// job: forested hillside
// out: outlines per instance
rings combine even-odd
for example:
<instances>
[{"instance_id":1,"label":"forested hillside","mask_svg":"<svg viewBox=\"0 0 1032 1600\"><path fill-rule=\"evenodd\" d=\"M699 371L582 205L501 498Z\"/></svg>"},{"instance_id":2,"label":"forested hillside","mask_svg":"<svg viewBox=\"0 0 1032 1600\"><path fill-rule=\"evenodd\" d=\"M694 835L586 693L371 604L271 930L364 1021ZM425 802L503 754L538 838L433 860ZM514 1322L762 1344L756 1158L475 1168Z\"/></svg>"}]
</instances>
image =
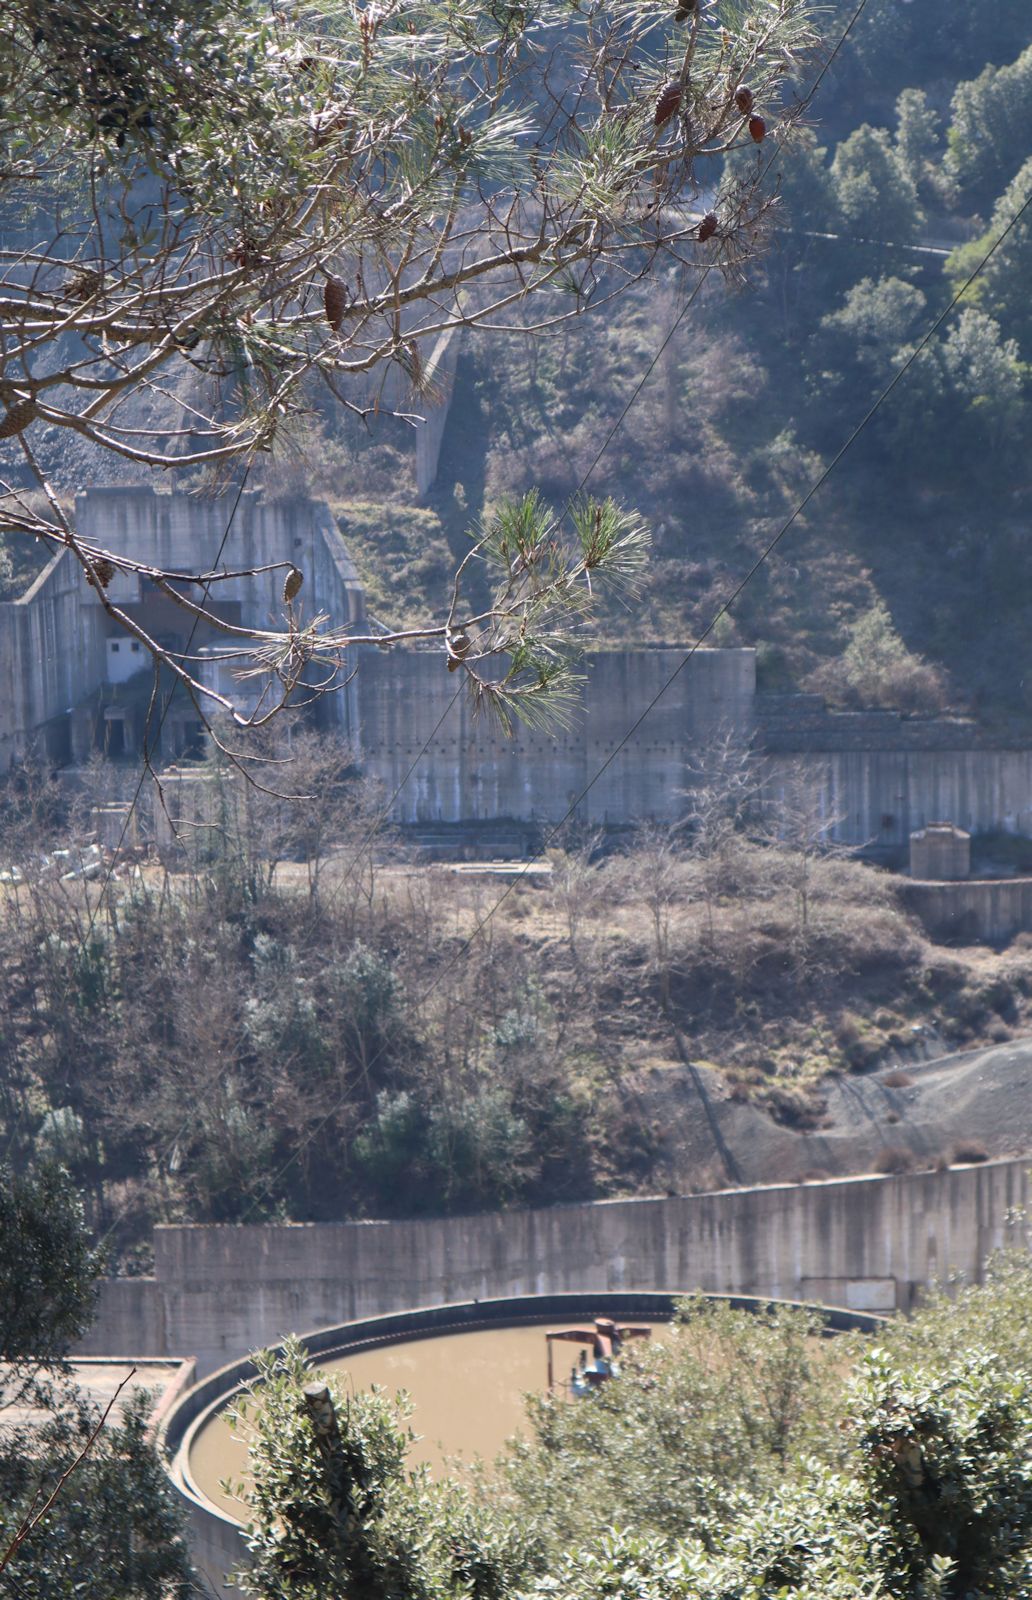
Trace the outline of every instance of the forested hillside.
<instances>
[{"instance_id":1,"label":"forested hillside","mask_svg":"<svg viewBox=\"0 0 1032 1600\"><path fill-rule=\"evenodd\" d=\"M414 430L385 410L358 422L318 388L309 411L251 471L271 495L313 491L331 500L369 590L371 610L402 625L439 606L473 530L504 494L536 486L558 506L584 482L649 516L655 546L641 601L602 616L603 634L675 642L699 636L826 467L831 475L709 640L758 646L762 686L819 689L835 702L881 704L918 712L959 704L991 720L1026 723L1032 713L1032 647L1024 620L1032 586L1026 554L1032 487L1029 481L1032 217L1013 221L1032 190L1032 21L1025 0L992 0L943 12L932 0L869 0L822 78L793 143L736 153L747 169L760 162L773 199L762 248L742 279L726 272L722 233L732 225L730 190L699 193L699 216L716 203L718 228L687 267L672 260L612 302L606 276L583 316L534 334L483 329L465 335L436 485L425 503L416 495ZM68 500L83 484L141 475L138 469L82 442L63 445L48 465ZM34 551L10 539L0 554L0 589L18 593L32 571ZM822 15L826 60L856 11L850 0L836 0ZM838 463L831 464L907 358L934 328L925 348ZM817 79L819 60L798 75L800 94Z\"/></svg>"},{"instance_id":2,"label":"forested hillside","mask_svg":"<svg viewBox=\"0 0 1032 1600\"><path fill-rule=\"evenodd\" d=\"M442 596L453 560L467 548L467 528L506 492L535 484L558 505L576 489L671 327L678 328L590 479L594 492L611 492L649 515L656 545L642 602L606 622L636 639L689 639L704 629L760 551L836 453L1032 192L1032 19L1023 0L944 10L932 0L870 3L818 89L797 146L774 160L768 180L778 199L765 252L740 285L711 272L682 321L677 321L698 278L671 264L620 302L547 334L467 337L436 488L427 507L416 508L411 431L395 420L344 432L331 412L313 424L307 458L283 454L268 481L280 489L310 482L331 498L380 611L400 621ZM993 718L1027 718L1032 710L1027 533L1032 493L1028 470L1032 218L1017 223L780 546L716 631L716 641L756 644L766 686L820 688L832 698L925 710L960 703ZM830 49L855 7L839 0L824 18Z\"/></svg>"}]
</instances>

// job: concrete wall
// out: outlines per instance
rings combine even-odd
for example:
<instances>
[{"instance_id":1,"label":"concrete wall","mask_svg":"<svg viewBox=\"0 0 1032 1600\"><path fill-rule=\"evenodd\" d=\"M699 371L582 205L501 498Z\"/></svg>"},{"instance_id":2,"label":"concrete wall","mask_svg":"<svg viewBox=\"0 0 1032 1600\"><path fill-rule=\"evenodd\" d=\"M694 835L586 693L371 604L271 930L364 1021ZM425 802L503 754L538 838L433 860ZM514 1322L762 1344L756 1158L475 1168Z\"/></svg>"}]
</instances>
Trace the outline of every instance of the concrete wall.
<instances>
[{"instance_id":1,"label":"concrete wall","mask_svg":"<svg viewBox=\"0 0 1032 1600\"><path fill-rule=\"evenodd\" d=\"M423 421L416 426L416 479L419 496L426 497L435 482L446 425L454 391L456 368L464 333L463 326L448 329L440 335L426 366L427 393L415 399L412 409L423 412Z\"/></svg>"},{"instance_id":2,"label":"concrete wall","mask_svg":"<svg viewBox=\"0 0 1032 1600\"><path fill-rule=\"evenodd\" d=\"M1004 944L1020 932L1032 929L1032 877L1005 880L952 882L904 881L899 886L904 903L918 918L933 939L960 943L977 942Z\"/></svg>"},{"instance_id":3,"label":"concrete wall","mask_svg":"<svg viewBox=\"0 0 1032 1600\"><path fill-rule=\"evenodd\" d=\"M822 750L819 745L769 757L772 787L776 792L801 765L818 795L822 814L834 820L831 836L846 844L904 851L911 832L936 821L951 821L970 833L1000 830L1032 835L1032 751L985 748Z\"/></svg>"},{"instance_id":4,"label":"concrete wall","mask_svg":"<svg viewBox=\"0 0 1032 1600\"><path fill-rule=\"evenodd\" d=\"M458 686L442 652L363 652L357 680L363 764L393 794L426 740L429 746L394 803L395 820L411 824L474 822L497 818L558 819L598 771L626 732L683 659L681 650L656 649L598 652L586 659L583 707L570 729L529 730L519 725L509 739L486 716L475 721L464 691L448 710ZM755 687L754 650L700 650L592 788L577 818L592 823L675 817L683 812L682 792L690 780L690 763L715 735L731 727L745 741L751 736Z\"/></svg>"},{"instance_id":5,"label":"concrete wall","mask_svg":"<svg viewBox=\"0 0 1032 1600\"><path fill-rule=\"evenodd\" d=\"M0 699L0 773L22 756L31 740L44 731L48 752L57 763L84 759L92 745L92 730L82 718L67 715L108 681L107 638L122 636L118 626L107 617L74 558L62 550L19 600L0 604L0 679L6 691ZM327 611L339 627L364 616L364 591L327 507L304 499L266 502L257 491L243 494L220 565L229 570L292 560L306 575L299 605L303 619ZM76 528L85 537L116 553L127 553L163 569L204 573L215 563L232 504L230 496L213 501L184 494L159 494L149 487L94 489L76 499ZM234 578L212 585L211 600L238 605L240 621L259 628L283 625L282 569L252 578ZM354 689L350 685L324 702L335 722L349 738L358 724ZM145 584L137 575L117 575L109 590L111 598L129 609L146 604ZM186 613L174 612L186 633L190 624ZM149 657L141 656L140 666L150 668Z\"/></svg>"},{"instance_id":6,"label":"concrete wall","mask_svg":"<svg viewBox=\"0 0 1032 1600\"><path fill-rule=\"evenodd\" d=\"M105 668L104 629L99 605L83 606L84 582L79 567L63 552L55 556L23 596L15 601L0 603L0 682L5 688L0 700L0 772L4 772L24 753L27 737L33 732L43 733L50 756L57 761L71 759L71 749L63 750L60 743L71 736L65 717L87 688L103 679Z\"/></svg>"},{"instance_id":7,"label":"concrete wall","mask_svg":"<svg viewBox=\"0 0 1032 1600\"><path fill-rule=\"evenodd\" d=\"M922 1285L954 1268L977 1280L988 1253L1006 1241L1011 1213L1029 1201L1029 1177L1024 1159L944 1171L759 1188L683 1197L615 1201L451 1219L261 1226L169 1226L155 1231L155 1278L105 1283L96 1322L80 1353L195 1356L200 1375L287 1334L411 1307L518 1294L626 1290L689 1290L813 1300L876 1312L908 1307Z\"/></svg>"},{"instance_id":8,"label":"concrete wall","mask_svg":"<svg viewBox=\"0 0 1032 1600\"><path fill-rule=\"evenodd\" d=\"M945 819L973 833L1000 830L1032 834L1032 750L995 748L974 724L960 719L906 719L893 712L829 713L817 696L757 696L754 650L700 650L664 689L684 656L680 649L629 649L592 653L585 659L583 699L572 728L535 732L518 727L510 740L486 718L474 720L465 693L448 709L457 687L440 651L363 652L356 686L363 763L391 794L402 784L392 812L395 822L422 827L515 819L542 824L562 817L573 799L591 784L576 820L592 824L627 824L647 818L670 821L683 813L683 792L690 784L693 765L715 735L730 733L765 757L772 796L796 784L800 770L815 794L818 813L829 820L831 836L841 843L904 855L912 831ZM604 772L601 767L658 694L659 700ZM428 746L406 783L404 777L427 740Z\"/></svg>"}]
</instances>

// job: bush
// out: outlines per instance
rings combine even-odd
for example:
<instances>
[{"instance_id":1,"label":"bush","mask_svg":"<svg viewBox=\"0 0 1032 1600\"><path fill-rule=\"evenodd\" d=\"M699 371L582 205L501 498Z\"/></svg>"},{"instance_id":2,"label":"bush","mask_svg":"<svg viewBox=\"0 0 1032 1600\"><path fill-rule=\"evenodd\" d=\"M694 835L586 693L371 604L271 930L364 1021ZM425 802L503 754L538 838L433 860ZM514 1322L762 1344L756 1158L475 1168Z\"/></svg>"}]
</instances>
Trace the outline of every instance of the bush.
<instances>
[{"instance_id":1,"label":"bush","mask_svg":"<svg viewBox=\"0 0 1032 1600\"><path fill-rule=\"evenodd\" d=\"M873 1165L873 1171L883 1175L900 1175L913 1171L917 1163L915 1155L909 1148L901 1146L889 1146L882 1150L876 1158Z\"/></svg>"},{"instance_id":2,"label":"bush","mask_svg":"<svg viewBox=\"0 0 1032 1600\"><path fill-rule=\"evenodd\" d=\"M887 608L879 601L853 623L849 631L849 640L841 657L823 668L814 678L813 686L820 691L857 706L894 709L907 713L935 713L943 711L949 704L947 681L940 670L909 650L893 625Z\"/></svg>"},{"instance_id":3,"label":"bush","mask_svg":"<svg viewBox=\"0 0 1032 1600\"><path fill-rule=\"evenodd\" d=\"M961 1139L953 1143L951 1154L951 1164L974 1164L989 1161L989 1153L986 1147L981 1141L974 1139Z\"/></svg>"},{"instance_id":4,"label":"bush","mask_svg":"<svg viewBox=\"0 0 1032 1600\"><path fill-rule=\"evenodd\" d=\"M903 1070L895 1070L886 1074L881 1081L886 1088L904 1088L912 1086L914 1082L913 1078Z\"/></svg>"}]
</instances>

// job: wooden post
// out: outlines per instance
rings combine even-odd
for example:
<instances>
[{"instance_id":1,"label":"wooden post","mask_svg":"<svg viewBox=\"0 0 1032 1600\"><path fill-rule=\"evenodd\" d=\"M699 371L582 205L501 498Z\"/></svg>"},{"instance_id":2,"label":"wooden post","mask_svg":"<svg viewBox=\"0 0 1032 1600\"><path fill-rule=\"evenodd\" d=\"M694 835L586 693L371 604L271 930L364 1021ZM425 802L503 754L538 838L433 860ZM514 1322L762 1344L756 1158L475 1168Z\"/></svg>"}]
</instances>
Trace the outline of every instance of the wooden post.
<instances>
[{"instance_id":1,"label":"wooden post","mask_svg":"<svg viewBox=\"0 0 1032 1600\"><path fill-rule=\"evenodd\" d=\"M343 1529L349 1519L349 1514L341 1437L338 1419L329 1386L320 1380L306 1384L303 1390L304 1405L312 1422L318 1449L323 1462L331 1508Z\"/></svg>"}]
</instances>

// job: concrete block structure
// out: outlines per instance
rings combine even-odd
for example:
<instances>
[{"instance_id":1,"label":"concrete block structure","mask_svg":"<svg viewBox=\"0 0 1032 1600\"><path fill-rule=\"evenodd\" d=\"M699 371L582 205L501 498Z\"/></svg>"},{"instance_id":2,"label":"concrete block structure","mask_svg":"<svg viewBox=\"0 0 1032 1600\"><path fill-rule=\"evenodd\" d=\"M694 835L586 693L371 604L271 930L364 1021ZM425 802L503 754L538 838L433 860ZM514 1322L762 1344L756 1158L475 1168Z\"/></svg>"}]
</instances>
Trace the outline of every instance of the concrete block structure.
<instances>
[{"instance_id":1,"label":"concrete block structure","mask_svg":"<svg viewBox=\"0 0 1032 1600\"><path fill-rule=\"evenodd\" d=\"M71 552L59 551L23 596L0 605L0 678L7 692L0 699L0 774L36 745L57 765L84 761L95 749L116 757L140 750L153 678L150 654L107 615ZM364 591L327 507L307 500L266 501L259 492L244 492L223 550L223 537L233 501L157 492L149 487L94 489L76 499L77 531L100 546L167 570L201 574L218 563L229 572L290 560L306 574L305 615L327 610L340 625L360 621L364 613ZM142 576L118 573L107 593L162 644L208 655L201 679L217 687L229 668L220 652L226 637L204 623L192 631L192 615L170 601ZM282 621L282 570L213 584L210 607L222 620L257 627L275 626ZM200 751L201 727L197 711L186 695L176 695L161 731L158 752L165 760ZM327 714L350 736L356 721L354 697L345 690L325 700Z\"/></svg>"},{"instance_id":2,"label":"concrete block structure","mask_svg":"<svg viewBox=\"0 0 1032 1600\"><path fill-rule=\"evenodd\" d=\"M783 1184L687 1196L622 1199L471 1216L310 1224L172 1225L154 1230L154 1277L104 1280L94 1322L76 1352L194 1356L199 1376L291 1333L415 1307L508 1295L673 1290L807 1300L867 1311L909 1310L926 1285L955 1271L977 1283L992 1251L1024 1237L1019 1217L1031 1198L1028 1159L1018 1159L890 1177L857 1177L810 1184Z\"/></svg>"},{"instance_id":3,"label":"concrete block structure","mask_svg":"<svg viewBox=\"0 0 1032 1600\"><path fill-rule=\"evenodd\" d=\"M912 832L910 838L910 877L923 880L956 881L967 879L970 875L970 833L948 822L931 822L925 827Z\"/></svg>"}]
</instances>

